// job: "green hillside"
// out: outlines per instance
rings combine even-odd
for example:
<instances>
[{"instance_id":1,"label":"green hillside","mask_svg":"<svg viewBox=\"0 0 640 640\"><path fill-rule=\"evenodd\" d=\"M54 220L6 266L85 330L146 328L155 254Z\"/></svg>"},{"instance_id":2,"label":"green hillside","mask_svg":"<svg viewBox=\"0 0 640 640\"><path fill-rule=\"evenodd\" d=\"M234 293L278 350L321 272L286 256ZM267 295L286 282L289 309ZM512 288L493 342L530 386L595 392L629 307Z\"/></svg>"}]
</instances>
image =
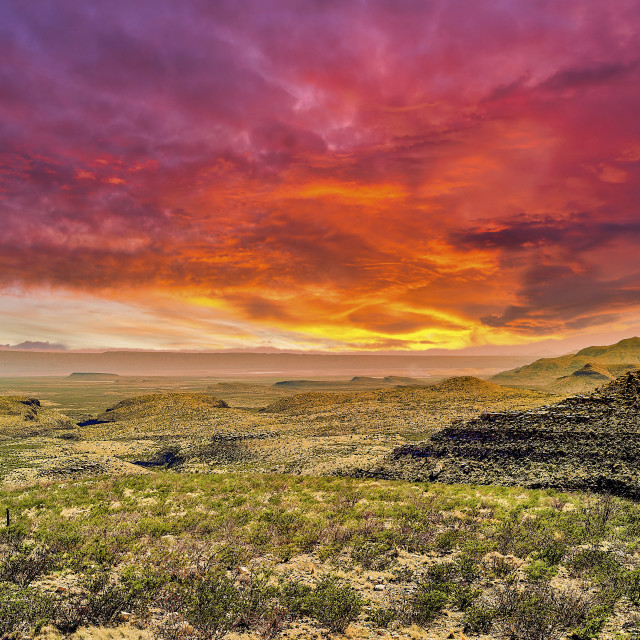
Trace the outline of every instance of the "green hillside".
<instances>
[{"instance_id":1,"label":"green hillside","mask_svg":"<svg viewBox=\"0 0 640 640\"><path fill-rule=\"evenodd\" d=\"M640 338L633 337L608 346L594 346L585 348L574 354L565 355L554 358L542 358L530 364L496 374L490 379L497 384L530 388L541 388L554 393L573 393L593 390L610 379L637 368L640 363Z\"/></svg>"}]
</instances>

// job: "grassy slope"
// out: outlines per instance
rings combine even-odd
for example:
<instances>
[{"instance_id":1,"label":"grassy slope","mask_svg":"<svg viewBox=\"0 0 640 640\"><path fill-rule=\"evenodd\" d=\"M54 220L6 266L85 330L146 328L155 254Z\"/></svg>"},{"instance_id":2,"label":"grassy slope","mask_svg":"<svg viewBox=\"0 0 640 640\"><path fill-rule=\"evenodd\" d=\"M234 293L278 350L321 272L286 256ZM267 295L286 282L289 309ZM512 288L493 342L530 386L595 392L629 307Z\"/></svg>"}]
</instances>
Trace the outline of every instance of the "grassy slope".
<instances>
[{"instance_id":1,"label":"grassy slope","mask_svg":"<svg viewBox=\"0 0 640 640\"><path fill-rule=\"evenodd\" d=\"M496 374L491 380L499 384L525 387L530 388L542 388L553 393L560 393L564 390L562 379L558 385L558 379L571 375L589 364L596 366L604 366L614 377L620 375L628 370L636 369L640 363L640 338L631 338L609 346L588 347L576 353L553 358L542 358L530 364ZM580 386L591 390L603 382L594 380L592 385L583 381Z\"/></svg>"},{"instance_id":2,"label":"grassy slope","mask_svg":"<svg viewBox=\"0 0 640 640\"><path fill-rule=\"evenodd\" d=\"M24 396L0 396L0 439L50 435L69 430L75 427L67 417L54 409L44 406L38 399Z\"/></svg>"}]
</instances>

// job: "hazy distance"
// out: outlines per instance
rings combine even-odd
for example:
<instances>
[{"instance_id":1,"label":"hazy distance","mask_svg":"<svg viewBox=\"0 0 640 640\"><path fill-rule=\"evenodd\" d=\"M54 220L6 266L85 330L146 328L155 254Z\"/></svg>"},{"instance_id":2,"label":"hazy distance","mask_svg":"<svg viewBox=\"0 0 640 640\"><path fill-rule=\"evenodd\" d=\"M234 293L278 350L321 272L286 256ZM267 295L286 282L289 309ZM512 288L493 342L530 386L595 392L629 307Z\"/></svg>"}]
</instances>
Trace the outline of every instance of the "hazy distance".
<instances>
[{"instance_id":1,"label":"hazy distance","mask_svg":"<svg viewBox=\"0 0 640 640\"><path fill-rule=\"evenodd\" d=\"M530 363L534 358L530 356L481 356L441 355L435 356L413 355L347 355L248 353L204 353L113 351L97 353L5 351L0 351L0 377L30 376L64 376L76 372L91 372L114 373L121 375L209 375L213 377L275 378L332 377L347 377L359 375L378 376L392 375L422 378L447 375L471 375L488 376L504 370Z\"/></svg>"}]
</instances>

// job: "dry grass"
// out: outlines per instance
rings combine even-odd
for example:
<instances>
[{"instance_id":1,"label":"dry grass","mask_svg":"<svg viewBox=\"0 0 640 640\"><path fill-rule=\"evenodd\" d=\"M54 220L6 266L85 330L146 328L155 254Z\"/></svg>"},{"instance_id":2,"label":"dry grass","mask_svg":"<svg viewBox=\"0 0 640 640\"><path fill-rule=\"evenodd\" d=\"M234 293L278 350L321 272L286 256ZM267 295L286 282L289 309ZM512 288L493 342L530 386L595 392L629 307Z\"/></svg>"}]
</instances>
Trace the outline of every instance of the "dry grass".
<instances>
[{"instance_id":1,"label":"dry grass","mask_svg":"<svg viewBox=\"0 0 640 640\"><path fill-rule=\"evenodd\" d=\"M74 467L77 456L88 463L92 458L108 472L138 471L130 462L147 459L157 449L171 445L186 451L187 464L182 468L201 471L213 467L267 471L326 474L373 462L404 442L423 439L456 419L467 419L481 412L537 407L549 400L545 393L502 387L476 378L462 377L425 387L400 387L344 393L315 392L291 395L267 406L265 411L244 407L223 407L225 403L209 393L187 391L147 394L113 403L112 408L90 417L99 424L87 424L77 429L78 441L39 437L25 440L23 449L13 447L13 440L6 440L4 459L0 446L0 471L6 483L27 483L40 476L60 477L66 467ZM242 445L247 454L240 457L207 460L191 453L222 433L248 438ZM242 391L242 384L229 384L239 401L249 405L272 398L270 388L252 384ZM77 470L69 475L76 477L83 474ZM223 389L221 384L212 388Z\"/></svg>"},{"instance_id":2,"label":"dry grass","mask_svg":"<svg viewBox=\"0 0 640 640\"><path fill-rule=\"evenodd\" d=\"M81 629L69 635L63 635L53 627L46 627L38 637L42 640L150 640L154 637L150 630L137 628L130 625L121 625L116 628L99 627L93 626Z\"/></svg>"}]
</instances>

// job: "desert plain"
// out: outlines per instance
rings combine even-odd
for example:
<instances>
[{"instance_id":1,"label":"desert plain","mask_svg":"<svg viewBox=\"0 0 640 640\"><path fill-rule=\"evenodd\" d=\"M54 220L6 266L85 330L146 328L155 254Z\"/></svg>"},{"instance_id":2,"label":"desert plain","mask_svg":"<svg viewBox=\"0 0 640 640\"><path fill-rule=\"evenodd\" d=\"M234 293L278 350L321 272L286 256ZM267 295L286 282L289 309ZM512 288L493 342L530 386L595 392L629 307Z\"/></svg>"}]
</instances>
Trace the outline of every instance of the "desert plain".
<instances>
[{"instance_id":1,"label":"desert plain","mask_svg":"<svg viewBox=\"0 0 640 640\"><path fill-rule=\"evenodd\" d=\"M6 637L79 638L393 638L544 639L635 638L640 632L640 479L637 475L640 380L640 339L609 346L476 375L371 375L302 377L120 374L112 371L76 371L63 375L5 377L0 380L0 504L8 522L0 528L0 630Z\"/></svg>"}]
</instances>

